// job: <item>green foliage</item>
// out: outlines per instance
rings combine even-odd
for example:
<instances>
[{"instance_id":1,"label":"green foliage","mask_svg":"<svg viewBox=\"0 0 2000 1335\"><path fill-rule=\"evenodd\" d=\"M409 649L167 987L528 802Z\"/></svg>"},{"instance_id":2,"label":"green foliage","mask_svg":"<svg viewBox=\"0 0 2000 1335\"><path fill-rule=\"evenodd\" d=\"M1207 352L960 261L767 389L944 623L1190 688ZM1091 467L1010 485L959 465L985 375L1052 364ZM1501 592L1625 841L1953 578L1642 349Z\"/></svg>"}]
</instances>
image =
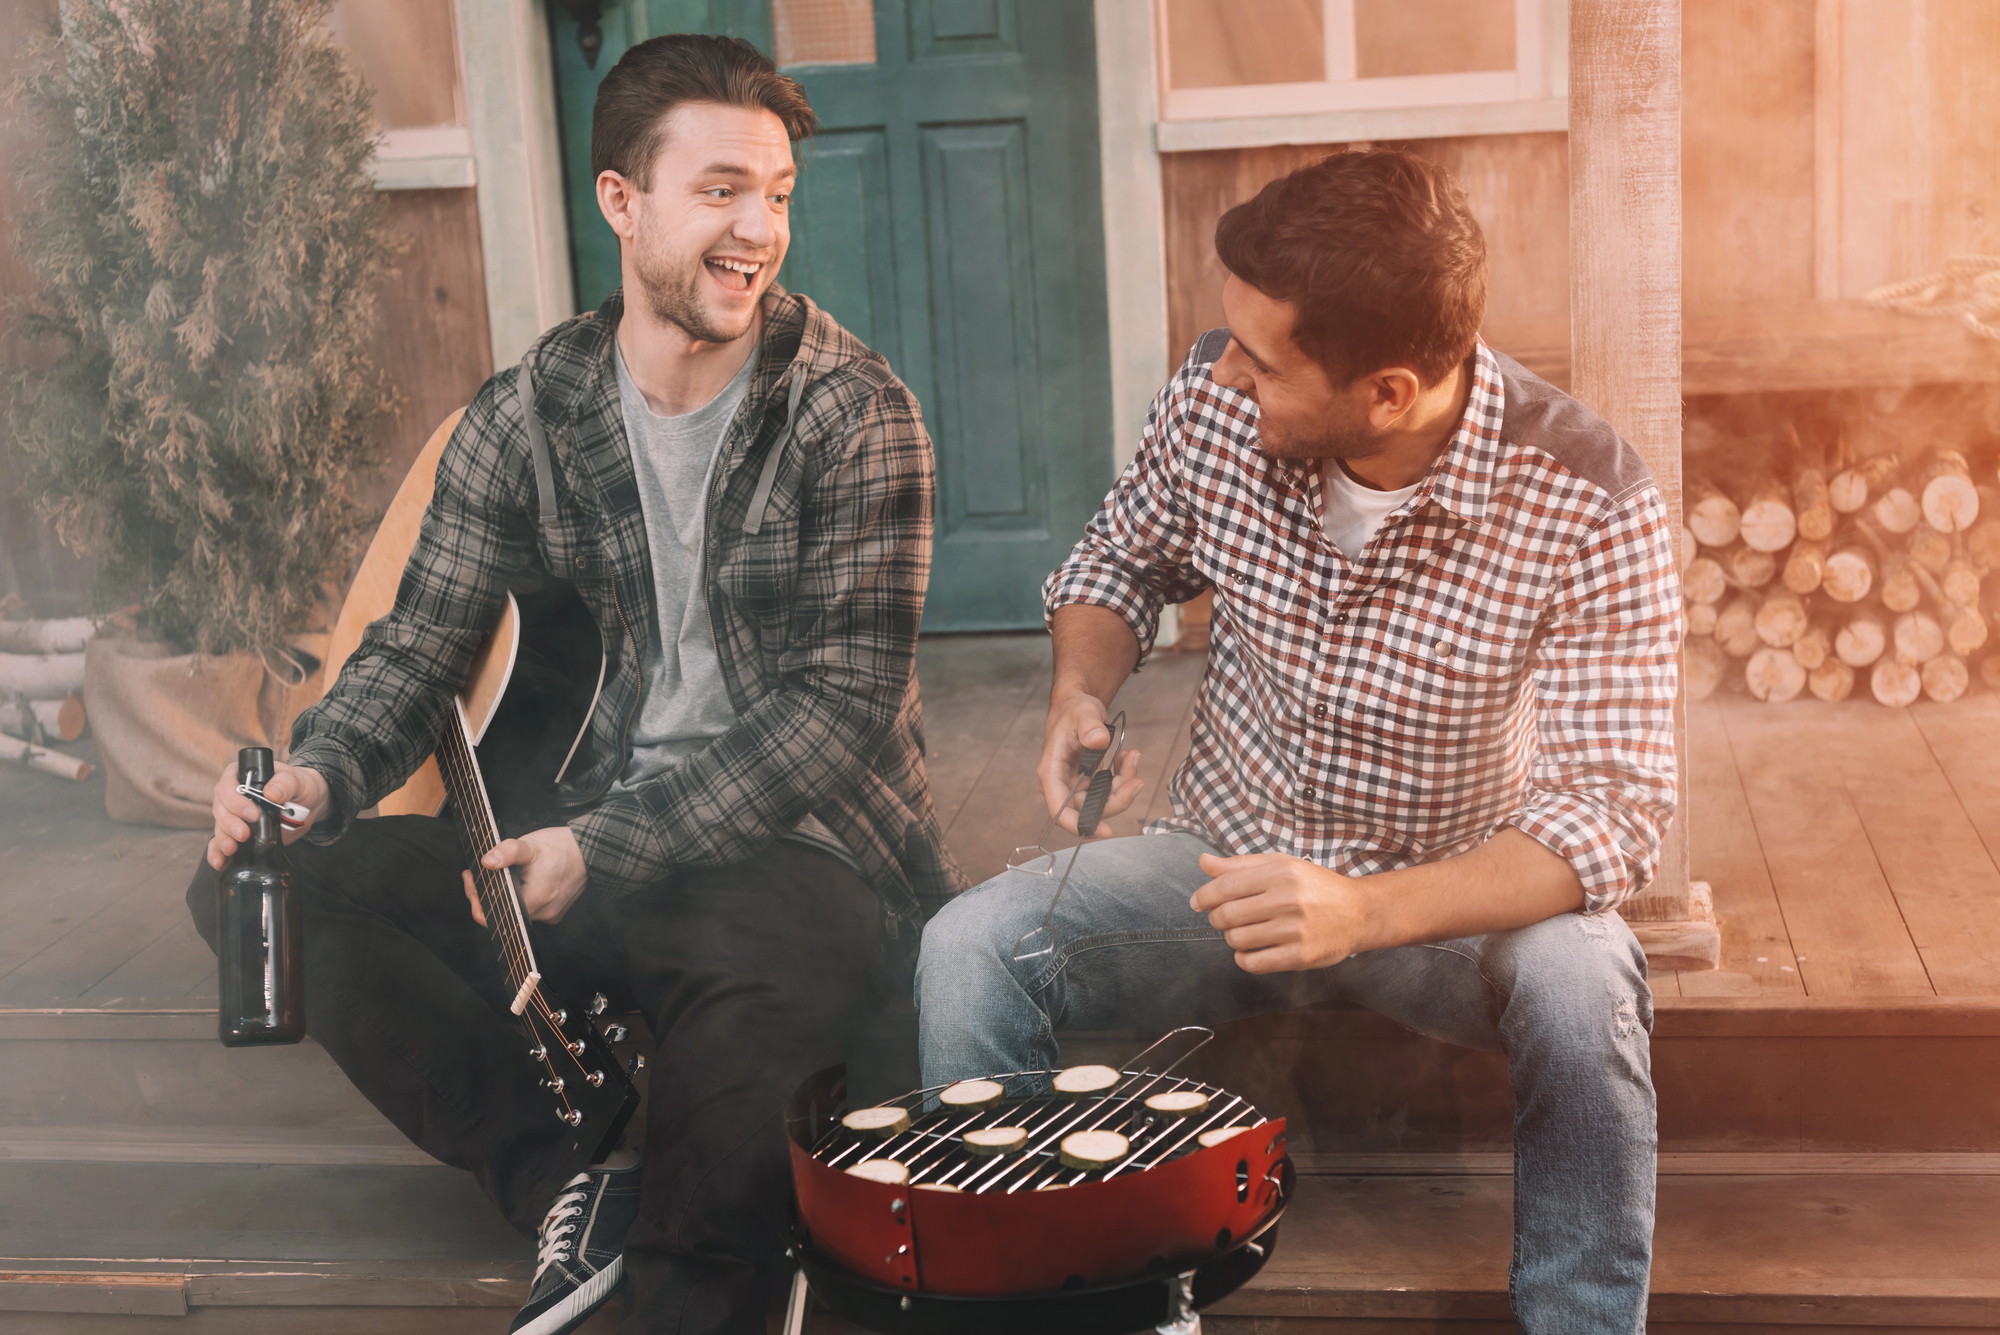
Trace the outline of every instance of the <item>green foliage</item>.
<instances>
[{"instance_id":1,"label":"green foliage","mask_svg":"<svg viewBox=\"0 0 2000 1335\"><path fill-rule=\"evenodd\" d=\"M366 352L375 311L370 286L392 257L367 172L374 131L367 92L324 27L331 0L61 0L61 24L25 93L45 123L49 144L25 173L35 207L22 219L23 251L42 282L31 328L62 348L54 369L22 378L12 435L30 495L73 549L98 556L98 605L141 602L150 632L184 650L217 653L271 650L308 621L327 579L342 576L367 524L353 491L377 462L367 419L390 406L391 391Z\"/></svg>"}]
</instances>

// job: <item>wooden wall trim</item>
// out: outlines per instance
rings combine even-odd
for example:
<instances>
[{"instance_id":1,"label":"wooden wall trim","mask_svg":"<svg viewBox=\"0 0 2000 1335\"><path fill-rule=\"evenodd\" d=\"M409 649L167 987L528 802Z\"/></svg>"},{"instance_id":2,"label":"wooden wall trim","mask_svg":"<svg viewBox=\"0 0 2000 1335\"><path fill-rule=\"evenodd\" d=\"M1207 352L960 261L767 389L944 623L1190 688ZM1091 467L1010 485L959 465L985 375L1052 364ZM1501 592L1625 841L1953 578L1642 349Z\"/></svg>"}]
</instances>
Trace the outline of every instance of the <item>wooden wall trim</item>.
<instances>
[{"instance_id":1,"label":"wooden wall trim","mask_svg":"<svg viewBox=\"0 0 2000 1335\"><path fill-rule=\"evenodd\" d=\"M1098 0L1095 15L1105 258L1109 323L1114 462L1122 469L1134 457L1151 400L1170 374L1167 338L1165 207L1159 157L1153 136L1157 112L1154 15L1151 0Z\"/></svg>"},{"instance_id":2,"label":"wooden wall trim","mask_svg":"<svg viewBox=\"0 0 2000 1335\"><path fill-rule=\"evenodd\" d=\"M456 0L477 186L478 208L493 366L513 365L539 333L575 313L550 47L544 0Z\"/></svg>"},{"instance_id":3,"label":"wooden wall trim","mask_svg":"<svg viewBox=\"0 0 2000 1335\"><path fill-rule=\"evenodd\" d=\"M1136 454L1151 401L1170 374L1164 189L1155 131L1158 114L1157 38L1153 0L1098 0L1094 7L1108 323L1113 462L1121 472ZM1180 608L1164 608L1156 642L1162 648L1176 645L1180 632Z\"/></svg>"},{"instance_id":4,"label":"wooden wall trim","mask_svg":"<svg viewBox=\"0 0 2000 1335\"><path fill-rule=\"evenodd\" d=\"M1611 423L1640 453L1658 480L1670 516L1681 509L1681 173L1680 0L1573 0L1570 11L1569 121L1572 393ZM1684 784L1681 816L1668 830L1656 882L1622 910L1630 920L1679 920L1688 918L1688 838ZM1685 738L1677 735L1677 751L1686 755Z\"/></svg>"},{"instance_id":5,"label":"wooden wall trim","mask_svg":"<svg viewBox=\"0 0 2000 1335\"><path fill-rule=\"evenodd\" d=\"M1815 14L1814 70L1814 212L1813 267L1815 297L1823 301L1837 300L1841 297L1840 220L1842 194L1840 173L1841 139L1840 55L1841 51L1841 0L1817 0Z\"/></svg>"},{"instance_id":6,"label":"wooden wall trim","mask_svg":"<svg viewBox=\"0 0 2000 1335\"><path fill-rule=\"evenodd\" d=\"M369 169L376 190L409 190L465 188L477 185L476 163L470 129L462 126L444 126L415 129L394 129L385 131Z\"/></svg>"},{"instance_id":7,"label":"wooden wall trim","mask_svg":"<svg viewBox=\"0 0 2000 1335\"><path fill-rule=\"evenodd\" d=\"M1535 99L1453 105L1390 108L1160 122L1157 142L1160 152L1200 151L1298 144L1310 145L1561 131L1568 127L1568 99L1562 95Z\"/></svg>"}]
</instances>

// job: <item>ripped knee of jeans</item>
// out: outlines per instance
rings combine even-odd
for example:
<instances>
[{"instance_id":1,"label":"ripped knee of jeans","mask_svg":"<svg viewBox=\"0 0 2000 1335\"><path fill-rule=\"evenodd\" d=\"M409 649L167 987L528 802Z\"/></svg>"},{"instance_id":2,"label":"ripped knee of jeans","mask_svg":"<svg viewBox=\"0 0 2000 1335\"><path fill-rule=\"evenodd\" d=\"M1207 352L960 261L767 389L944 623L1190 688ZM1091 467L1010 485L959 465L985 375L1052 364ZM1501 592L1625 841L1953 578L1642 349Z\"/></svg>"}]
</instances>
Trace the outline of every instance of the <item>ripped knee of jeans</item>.
<instances>
[{"instance_id":1,"label":"ripped knee of jeans","mask_svg":"<svg viewBox=\"0 0 2000 1335\"><path fill-rule=\"evenodd\" d=\"M1640 1026L1636 997L1628 995L1618 998L1614 1013L1614 1029L1619 1039L1628 1039L1634 1036Z\"/></svg>"}]
</instances>

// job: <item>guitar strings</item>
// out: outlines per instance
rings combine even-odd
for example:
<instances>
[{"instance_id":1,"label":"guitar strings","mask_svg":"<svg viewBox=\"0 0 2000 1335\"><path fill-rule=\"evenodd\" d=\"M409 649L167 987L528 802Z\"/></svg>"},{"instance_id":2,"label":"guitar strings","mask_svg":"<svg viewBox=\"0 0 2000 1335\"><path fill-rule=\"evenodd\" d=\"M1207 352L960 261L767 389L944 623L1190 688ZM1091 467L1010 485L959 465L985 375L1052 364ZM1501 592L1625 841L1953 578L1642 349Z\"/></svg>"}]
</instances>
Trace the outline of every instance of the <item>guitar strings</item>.
<instances>
[{"instance_id":1,"label":"guitar strings","mask_svg":"<svg viewBox=\"0 0 2000 1335\"><path fill-rule=\"evenodd\" d=\"M442 773L448 769L447 784L464 817L463 824L472 843L486 846L474 848L475 863L495 845L487 840L494 819L478 779L463 718L454 701L454 727L439 750ZM501 938L510 964L520 972L516 977L510 969L510 981L518 990L532 970L532 961L519 902L509 883L506 869L489 869L479 866L473 876L490 923L501 924L489 930ZM529 996L533 1008L559 1037L562 1030L538 986ZM557 1043L581 1073L588 1076L581 1059L565 1042ZM483 819L475 821L472 814L476 810Z\"/></svg>"},{"instance_id":2,"label":"guitar strings","mask_svg":"<svg viewBox=\"0 0 2000 1335\"><path fill-rule=\"evenodd\" d=\"M524 936L525 924L519 917L519 905L507 880L506 870L477 867L473 878L489 920L489 933L501 939L510 983L517 988L526 981L529 971ZM474 846L475 864L494 845L487 840L492 814L483 802L475 806L472 799L481 795L468 762L470 749L461 725L438 750L441 772L462 815L462 825ZM578 1055L570 1051L550 1008L538 988L531 994L532 1010L547 1025L559 1049L568 1054L580 1073L584 1070ZM556 1074L548 1053L548 1038L536 1034L543 1055L541 1061L552 1079ZM553 1090L566 1111L575 1111L564 1087ZM477 809L485 819L475 820L471 813ZM534 1021L524 1014L532 1034Z\"/></svg>"},{"instance_id":3,"label":"guitar strings","mask_svg":"<svg viewBox=\"0 0 2000 1335\"><path fill-rule=\"evenodd\" d=\"M438 749L442 772L452 796L461 813L461 824L473 845L474 881L488 919L489 932L501 941L510 984L518 990L532 970L526 940L515 934L514 912L502 912L502 898L494 871L479 864L492 845L480 847L485 833L476 817L470 789L471 777L455 743L463 743L463 726Z\"/></svg>"}]
</instances>

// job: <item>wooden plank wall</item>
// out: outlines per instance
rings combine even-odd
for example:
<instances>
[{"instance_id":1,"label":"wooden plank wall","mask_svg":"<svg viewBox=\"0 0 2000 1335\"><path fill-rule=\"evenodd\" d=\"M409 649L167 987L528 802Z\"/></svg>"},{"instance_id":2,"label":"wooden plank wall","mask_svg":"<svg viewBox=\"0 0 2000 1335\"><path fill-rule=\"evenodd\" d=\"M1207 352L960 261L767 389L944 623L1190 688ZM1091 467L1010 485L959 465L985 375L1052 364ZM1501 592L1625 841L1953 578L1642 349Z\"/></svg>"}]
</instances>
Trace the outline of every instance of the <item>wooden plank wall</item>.
<instances>
[{"instance_id":1,"label":"wooden plank wall","mask_svg":"<svg viewBox=\"0 0 2000 1335\"><path fill-rule=\"evenodd\" d=\"M1550 133L1408 141L1397 146L1444 164L1464 185L1487 239L1491 266L1488 314L1484 330L1490 342L1554 378L1567 379L1568 269L1569 245L1567 135ZM1214 229L1223 212L1254 195L1266 183L1350 145L1322 144L1166 154L1161 157L1167 221L1169 350L1176 364L1203 331L1222 324L1221 291L1226 275L1213 250Z\"/></svg>"},{"instance_id":2,"label":"wooden plank wall","mask_svg":"<svg viewBox=\"0 0 2000 1335\"><path fill-rule=\"evenodd\" d=\"M2000 5L1988 0L1931 0L1921 7L1862 0L1684 0L1682 30L1682 247L1688 393L2000 379L1995 347L1948 324L1873 311L1857 300L1876 286L1932 272L1949 254L2000 252L2000 136L1991 132L2000 99ZM1400 146L1443 162L1459 176L1487 235L1493 275L1485 333L1490 342L1562 385L1568 375L1568 174L1563 133L1411 141ZM1274 178L1346 145L1320 144L1163 155L1170 341L1176 358L1220 318L1221 270L1211 238L1220 214Z\"/></svg>"},{"instance_id":3,"label":"wooden plank wall","mask_svg":"<svg viewBox=\"0 0 2000 1335\"><path fill-rule=\"evenodd\" d=\"M379 316L374 343L375 355L398 389L399 405L394 415L376 424L386 454L383 472L368 494L373 503L384 506L438 423L469 400L493 369L475 192L472 188L387 192L387 223L409 247L378 289Z\"/></svg>"}]
</instances>

